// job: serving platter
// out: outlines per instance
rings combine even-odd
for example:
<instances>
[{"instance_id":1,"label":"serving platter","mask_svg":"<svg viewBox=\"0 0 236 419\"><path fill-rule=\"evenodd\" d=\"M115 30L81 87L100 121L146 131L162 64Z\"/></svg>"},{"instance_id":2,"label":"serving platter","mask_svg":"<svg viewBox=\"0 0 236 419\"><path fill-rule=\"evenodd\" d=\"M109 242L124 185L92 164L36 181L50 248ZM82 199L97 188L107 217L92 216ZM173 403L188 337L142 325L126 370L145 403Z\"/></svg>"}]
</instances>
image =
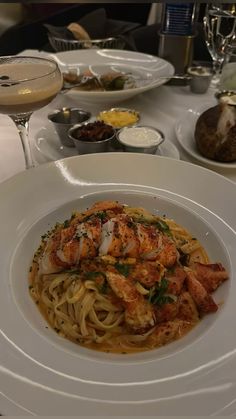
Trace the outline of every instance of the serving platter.
<instances>
[{"instance_id":1,"label":"serving platter","mask_svg":"<svg viewBox=\"0 0 236 419\"><path fill-rule=\"evenodd\" d=\"M149 155L126 153L106 153L73 157L46 164L35 169L21 173L0 185L0 215L4 220L0 242L1 282L0 288L1 362L0 374L2 391L1 404L2 414L10 415L19 414L54 415L90 415L112 415L116 409L122 415L160 415L196 415L229 415L235 413L236 364L234 323L235 265L234 251L236 243L234 209L229 204L235 192L235 184L211 171L179 160ZM184 224L184 219L190 229L201 235L212 257L220 257L230 273L230 280L224 284L218 298L223 303L217 314L201 322L199 328L179 341L157 350L126 357L83 350L76 345L62 341L53 331L45 330L45 324L28 294L26 274L32 253L42 230L56 219L62 217L76 205L87 205L97 199L113 197L137 205L147 205L153 210L158 210L158 205Z\"/></svg>"}]
</instances>

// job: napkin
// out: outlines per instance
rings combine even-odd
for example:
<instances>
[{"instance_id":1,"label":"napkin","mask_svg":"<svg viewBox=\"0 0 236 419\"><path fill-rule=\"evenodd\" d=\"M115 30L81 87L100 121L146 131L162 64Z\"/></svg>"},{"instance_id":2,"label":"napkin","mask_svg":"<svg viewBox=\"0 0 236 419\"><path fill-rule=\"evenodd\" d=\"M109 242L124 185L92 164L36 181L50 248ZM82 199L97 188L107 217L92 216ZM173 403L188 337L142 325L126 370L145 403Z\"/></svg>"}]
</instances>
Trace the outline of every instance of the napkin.
<instances>
[{"instance_id":1,"label":"napkin","mask_svg":"<svg viewBox=\"0 0 236 419\"><path fill-rule=\"evenodd\" d=\"M80 19L74 21L84 28L89 35L91 39L103 39L109 37L116 37L121 38L125 41L126 47L129 47L129 49L136 49L135 44L132 38L131 32L135 29L141 26L139 23L116 20L107 18L105 9L101 8L94 11L84 16ZM75 39L72 32L68 29L68 25L61 27L45 24L44 25L48 31L48 33L58 38L71 40Z\"/></svg>"}]
</instances>

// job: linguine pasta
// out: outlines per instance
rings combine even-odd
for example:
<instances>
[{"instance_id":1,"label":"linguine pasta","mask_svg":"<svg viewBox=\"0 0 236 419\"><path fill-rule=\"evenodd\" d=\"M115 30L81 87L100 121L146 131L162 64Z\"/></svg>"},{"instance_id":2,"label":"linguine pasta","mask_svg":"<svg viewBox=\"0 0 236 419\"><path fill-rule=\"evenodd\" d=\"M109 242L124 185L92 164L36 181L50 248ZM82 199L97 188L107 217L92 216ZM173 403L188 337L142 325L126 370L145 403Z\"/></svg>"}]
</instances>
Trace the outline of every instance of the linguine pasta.
<instances>
[{"instance_id":1,"label":"linguine pasta","mask_svg":"<svg viewBox=\"0 0 236 419\"><path fill-rule=\"evenodd\" d=\"M132 208L113 201L101 201L83 213L75 213L64 224L58 224L42 238L41 244L35 253L29 273L29 286L30 294L51 327L61 336L86 347L107 352L126 353L149 350L180 338L195 326L204 314L216 311L218 307L211 294L228 276L225 270L220 263L210 264L207 253L197 239L173 220L163 217L154 216L142 208Z\"/></svg>"}]
</instances>

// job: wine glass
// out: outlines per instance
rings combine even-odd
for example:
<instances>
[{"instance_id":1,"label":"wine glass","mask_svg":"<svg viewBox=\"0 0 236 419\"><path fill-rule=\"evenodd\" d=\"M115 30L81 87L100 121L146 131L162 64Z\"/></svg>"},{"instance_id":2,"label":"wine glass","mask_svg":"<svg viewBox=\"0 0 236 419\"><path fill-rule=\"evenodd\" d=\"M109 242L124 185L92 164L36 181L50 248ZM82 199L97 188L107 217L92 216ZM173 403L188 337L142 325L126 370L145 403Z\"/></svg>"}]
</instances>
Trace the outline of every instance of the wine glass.
<instances>
[{"instance_id":1,"label":"wine glass","mask_svg":"<svg viewBox=\"0 0 236 419\"><path fill-rule=\"evenodd\" d=\"M233 3L221 3L217 2L207 4L204 19L203 19L205 35L206 44L213 61L213 69L214 75L212 80L215 85L219 84L220 75L225 58L227 53L227 49L232 42L235 38L236 32L236 5Z\"/></svg>"},{"instance_id":2,"label":"wine glass","mask_svg":"<svg viewBox=\"0 0 236 419\"><path fill-rule=\"evenodd\" d=\"M26 170L34 166L28 135L29 121L30 117L34 111L47 105L57 94L61 90L63 82L61 73L56 62L45 58L21 56L4 56L0 58L0 113L8 115L14 122L18 130L22 144L24 153Z\"/></svg>"}]
</instances>

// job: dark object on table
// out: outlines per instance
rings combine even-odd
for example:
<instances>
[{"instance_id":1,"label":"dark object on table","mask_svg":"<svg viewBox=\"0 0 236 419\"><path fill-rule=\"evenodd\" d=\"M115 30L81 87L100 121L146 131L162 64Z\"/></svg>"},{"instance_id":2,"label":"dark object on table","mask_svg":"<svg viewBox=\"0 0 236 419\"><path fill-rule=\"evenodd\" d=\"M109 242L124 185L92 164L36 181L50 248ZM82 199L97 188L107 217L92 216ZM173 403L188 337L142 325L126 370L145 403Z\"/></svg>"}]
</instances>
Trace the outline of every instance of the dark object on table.
<instances>
[{"instance_id":1,"label":"dark object on table","mask_svg":"<svg viewBox=\"0 0 236 419\"><path fill-rule=\"evenodd\" d=\"M229 106L225 104L220 104L207 110L201 114L197 121L194 135L199 152L205 157L214 160L224 162L230 162L236 160L236 106ZM233 125L232 123L232 117L235 122Z\"/></svg>"},{"instance_id":2,"label":"dark object on table","mask_svg":"<svg viewBox=\"0 0 236 419\"><path fill-rule=\"evenodd\" d=\"M69 138L68 133L69 129L75 125L87 121L91 118L91 113L82 109L74 108L67 108L65 107L61 109L57 109L48 115L48 119L53 123L56 130L58 134L60 140L63 145L69 147L74 147L74 142Z\"/></svg>"},{"instance_id":3,"label":"dark object on table","mask_svg":"<svg viewBox=\"0 0 236 419\"><path fill-rule=\"evenodd\" d=\"M87 48L111 48L122 49L130 42L129 37L129 33L140 25L139 23L131 22L127 22L110 19L107 18L106 11L103 9L99 9L90 13L77 21L70 22L70 25L59 27L46 24L44 25L48 32L49 41L52 47L56 51L62 51Z\"/></svg>"},{"instance_id":4,"label":"dark object on table","mask_svg":"<svg viewBox=\"0 0 236 419\"><path fill-rule=\"evenodd\" d=\"M114 27L114 32L119 33L121 25L117 28L114 24L118 21L122 23L122 31L127 22L133 22L138 27L145 24L147 20L150 8L150 4L118 4L114 3L82 4L74 4L64 3L64 7L62 4L48 4L44 3L29 5L33 8L30 20L10 28L0 37L0 55L11 55L16 54L26 49L35 49L47 51L53 51L48 42L47 31L44 24L60 27L66 26L72 22L81 20L88 14L98 9L104 9L107 16L107 26L106 30L110 32L110 27ZM129 45L125 48L133 50L136 49L132 43L132 35L127 33L125 35ZM94 26L97 30L103 27L98 20ZM43 15L36 10L44 8L46 11ZM47 12L50 7L50 13ZM57 7L60 8L57 12Z\"/></svg>"},{"instance_id":5,"label":"dark object on table","mask_svg":"<svg viewBox=\"0 0 236 419\"><path fill-rule=\"evenodd\" d=\"M109 151L112 145L115 140L115 136L116 132L112 127L106 124L101 121L96 121L94 122L89 122L82 124L76 125L70 129L68 133L69 137L74 143L76 148L80 154L96 153Z\"/></svg>"},{"instance_id":6,"label":"dark object on table","mask_svg":"<svg viewBox=\"0 0 236 419\"><path fill-rule=\"evenodd\" d=\"M159 35L159 42L158 55L172 63L175 68L176 74L185 74L189 66L191 66L193 58L193 50L195 34L195 22L197 18L197 9L195 3L177 4L168 3L163 5L161 27ZM177 80L172 80L170 84L187 84L183 81Z\"/></svg>"}]
</instances>

